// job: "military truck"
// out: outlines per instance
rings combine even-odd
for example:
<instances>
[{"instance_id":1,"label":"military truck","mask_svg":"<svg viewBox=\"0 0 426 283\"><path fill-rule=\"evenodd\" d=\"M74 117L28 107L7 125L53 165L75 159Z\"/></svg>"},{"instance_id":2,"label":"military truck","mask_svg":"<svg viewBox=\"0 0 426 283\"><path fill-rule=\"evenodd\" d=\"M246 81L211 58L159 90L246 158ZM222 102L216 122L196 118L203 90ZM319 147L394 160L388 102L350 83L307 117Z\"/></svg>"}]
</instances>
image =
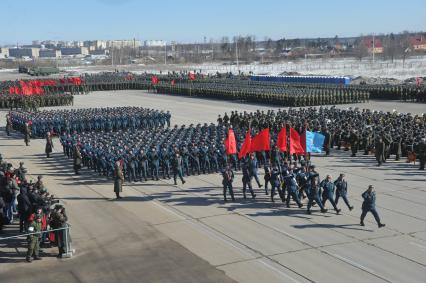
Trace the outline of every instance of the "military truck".
<instances>
[{"instance_id":1,"label":"military truck","mask_svg":"<svg viewBox=\"0 0 426 283\"><path fill-rule=\"evenodd\" d=\"M32 76L45 76L59 73L60 71L58 68L54 67L33 67L28 69L27 73Z\"/></svg>"}]
</instances>

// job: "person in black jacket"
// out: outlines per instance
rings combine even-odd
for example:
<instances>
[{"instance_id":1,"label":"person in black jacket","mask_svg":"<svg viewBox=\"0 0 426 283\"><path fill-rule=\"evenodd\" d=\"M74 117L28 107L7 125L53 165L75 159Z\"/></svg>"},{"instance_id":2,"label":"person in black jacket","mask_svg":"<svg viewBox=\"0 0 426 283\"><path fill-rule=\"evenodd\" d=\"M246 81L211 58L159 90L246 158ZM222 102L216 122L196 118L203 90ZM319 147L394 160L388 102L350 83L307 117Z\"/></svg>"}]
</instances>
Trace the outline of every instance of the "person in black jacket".
<instances>
[{"instance_id":1,"label":"person in black jacket","mask_svg":"<svg viewBox=\"0 0 426 283\"><path fill-rule=\"evenodd\" d=\"M0 232L2 231L4 223L3 224L4 219L3 210L5 206L5 203L2 197L0 195Z\"/></svg>"},{"instance_id":2,"label":"person in black jacket","mask_svg":"<svg viewBox=\"0 0 426 283\"><path fill-rule=\"evenodd\" d=\"M22 233L26 231L27 229L28 223L28 219L32 212L32 204L30 200L28 195L27 188L23 186L20 190L20 194L17 196L18 204L18 211L20 219L19 222L20 232Z\"/></svg>"}]
</instances>

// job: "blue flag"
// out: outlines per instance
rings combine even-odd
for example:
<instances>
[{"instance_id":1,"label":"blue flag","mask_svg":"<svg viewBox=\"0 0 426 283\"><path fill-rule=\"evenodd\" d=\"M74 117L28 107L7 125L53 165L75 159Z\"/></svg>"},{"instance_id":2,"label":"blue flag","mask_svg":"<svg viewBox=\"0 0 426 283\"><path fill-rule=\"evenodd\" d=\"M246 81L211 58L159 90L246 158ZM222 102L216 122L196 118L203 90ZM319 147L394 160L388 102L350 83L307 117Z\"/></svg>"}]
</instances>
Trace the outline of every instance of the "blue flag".
<instances>
[{"instance_id":1,"label":"blue flag","mask_svg":"<svg viewBox=\"0 0 426 283\"><path fill-rule=\"evenodd\" d=\"M322 153L322 150L325 138L325 136L319 133L315 132L306 131L306 152Z\"/></svg>"}]
</instances>

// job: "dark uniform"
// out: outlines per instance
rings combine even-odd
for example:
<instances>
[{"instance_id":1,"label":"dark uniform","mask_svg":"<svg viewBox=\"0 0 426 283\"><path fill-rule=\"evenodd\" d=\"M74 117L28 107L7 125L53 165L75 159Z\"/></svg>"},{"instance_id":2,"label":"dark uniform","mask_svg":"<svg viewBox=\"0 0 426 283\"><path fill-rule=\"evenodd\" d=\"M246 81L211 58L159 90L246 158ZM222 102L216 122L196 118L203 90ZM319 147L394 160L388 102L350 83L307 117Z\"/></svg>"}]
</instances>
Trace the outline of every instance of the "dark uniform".
<instances>
[{"instance_id":1,"label":"dark uniform","mask_svg":"<svg viewBox=\"0 0 426 283\"><path fill-rule=\"evenodd\" d=\"M28 233L32 233L28 237L28 249L26 257L26 261L31 262L32 260L32 256L35 260L39 260L41 259L39 255L39 248L41 236L41 215L36 214L34 220L29 224L28 229Z\"/></svg>"},{"instance_id":2,"label":"dark uniform","mask_svg":"<svg viewBox=\"0 0 426 283\"><path fill-rule=\"evenodd\" d=\"M234 174L232 170L228 165L225 170L222 173L223 181L222 179L223 189L223 193L225 203L227 200L226 194L228 189L230 196L231 194L232 201L235 201L232 183L233 183Z\"/></svg>"},{"instance_id":3,"label":"dark uniform","mask_svg":"<svg viewBox=\"0 0 426 283\"><path fill-rule=\"evenodd\" d=\"M374 186L370 185L367 191L365 191L362 195L362 196L364 200L362 206L362 213L360 219L360 225L362 226L366 225L364 223L364 219L367 213L370 212L372 213L377 223L379 228L386 226L384 225L386 224L382 224L379 216L375 207L376 198L376 194L373 190Z\"/></svg>"},{"instance_id":4,"label":"dark uniform","mask_svg":"<svg viewBox=\"0 0 426 283\"><path fill-rule=\"evenodd\" d=\"M352 208L354 207L350 205L348 200L347 197L347 192L348 186L347 182L344 178L344 174L340 174L339 178L334 181L334 184L336 188L336 194L335 203L337 206L339 198L342 197L342 198L349 209L350 210L354 209Z\"/></svg>"}]
</instances>

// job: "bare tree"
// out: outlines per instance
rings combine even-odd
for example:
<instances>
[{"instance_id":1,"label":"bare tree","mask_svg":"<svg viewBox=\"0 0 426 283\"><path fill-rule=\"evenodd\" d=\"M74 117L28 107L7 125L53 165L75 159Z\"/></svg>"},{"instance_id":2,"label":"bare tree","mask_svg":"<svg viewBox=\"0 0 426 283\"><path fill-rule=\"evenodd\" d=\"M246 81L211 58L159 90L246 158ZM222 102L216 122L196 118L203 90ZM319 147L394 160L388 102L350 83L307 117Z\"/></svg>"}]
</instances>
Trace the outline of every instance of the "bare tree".
<instances>
[{"instance_id":1,"label":"bare tree","mask_svg":"<svg viewBox=\"0 0 426 283\"><path fill-rule=\"evenodd\" d=\"M364 37L362 35L355 41L355 45L354 49L356 58L358 58L361 62L362 60L362 59L368 55L368 51L367 46L366 46L364 41Z\"/></svg>"}]
</instances>

